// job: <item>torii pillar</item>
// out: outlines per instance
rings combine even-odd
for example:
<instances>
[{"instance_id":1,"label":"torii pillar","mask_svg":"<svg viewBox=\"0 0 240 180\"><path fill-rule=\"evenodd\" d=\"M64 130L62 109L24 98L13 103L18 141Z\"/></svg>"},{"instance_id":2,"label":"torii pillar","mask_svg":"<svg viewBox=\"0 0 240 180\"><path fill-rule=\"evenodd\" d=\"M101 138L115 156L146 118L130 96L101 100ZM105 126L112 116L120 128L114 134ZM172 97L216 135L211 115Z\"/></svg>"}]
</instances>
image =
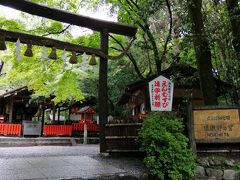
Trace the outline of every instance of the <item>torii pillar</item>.
<instances>
[{"instance_id":1,"label":"torii pillar","mask_svg":"<svg viewBox=\"0 0 240 180\"><path fill-rule=\"evenodd\" d=\"M99 114L100 134L100 151L101 153L106 152L106 148L105 131L105 124L107 123L108 109L108 101L107 82L108 63L108 59L107 59L100 57L99 74L99 84L98 93L99 105L98 103L99 110ZM101 37L100 44L102 52L103 52L106 54L108 54L108 40L109 38L107 29L104 29L104 30L99 33L101 33Z\"/></svg>"}]
</instances>

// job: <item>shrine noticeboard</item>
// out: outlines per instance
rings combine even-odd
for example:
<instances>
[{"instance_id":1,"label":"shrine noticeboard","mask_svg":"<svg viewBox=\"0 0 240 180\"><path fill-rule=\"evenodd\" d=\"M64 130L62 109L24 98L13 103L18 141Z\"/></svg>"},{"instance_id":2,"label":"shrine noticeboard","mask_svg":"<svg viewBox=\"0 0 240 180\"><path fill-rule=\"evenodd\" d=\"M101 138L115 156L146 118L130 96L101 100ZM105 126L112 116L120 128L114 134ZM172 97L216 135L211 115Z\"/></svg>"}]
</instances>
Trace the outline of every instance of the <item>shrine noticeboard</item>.
<instances>
[{"instance_id":1,"label":"shrine noticeboard","mask_svg":"<svg viewBox=\"0 0 240 180\"><path fill-rule=\"evenodd\" d=\"M209 109L207 110L195 110L194 109L193 114L194 136L196 141L200 140L201 141L206 141L210 140L212 141L216 140L220 141L231 140L239 140L240 142L240 124L239 113L239 109Z\"/></svg>"},{"instance_id":2,"label":"shrine noticeboard","mask_svg":"<svg viewBox=\"0 0 240 180\"><path fill-rule=\"evenodd\" d=\"M173 86L174 86L173 82L163 76L160 76L156 78L149 82L149 92L151 108L151 111L170 111L172 110L173 92Z\"/></svg>"}]
</instances>

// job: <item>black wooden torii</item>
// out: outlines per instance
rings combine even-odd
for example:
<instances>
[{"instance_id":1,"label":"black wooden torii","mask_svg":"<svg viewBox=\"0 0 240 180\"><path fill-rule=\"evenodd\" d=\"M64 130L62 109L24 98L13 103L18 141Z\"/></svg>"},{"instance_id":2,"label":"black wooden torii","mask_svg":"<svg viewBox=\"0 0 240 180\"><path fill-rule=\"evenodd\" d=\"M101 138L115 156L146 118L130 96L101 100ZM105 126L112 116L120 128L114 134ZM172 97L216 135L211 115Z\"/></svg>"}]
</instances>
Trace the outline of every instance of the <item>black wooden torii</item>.
<instances>
[{"instance_id":1,"label":"black wooden torii","mask_svg":"<svg viewBox=\"0 0 240 180\"><path fill-rule=\"evenodd\" d=\"M50 7L34 3L27 0L0 0L1 5L10 7L30 14L35 15L70 24L88 28L100 32L100 38L101 36L100 45L100 49L95 49L91 48L58 41L47 38L47 40L41 37L30 35L23 34L19 33L18 35L22 37L21 42L23 43L27 43L31 42L32 45L44 45L48 47L55 47L59 49L73 50L74 48L76 52L85 52L88 54L95 54L100 57L99 76L99 88L98 92L99 100L99 111L100 133L100 152L106 152L105 129L105 125L107 121L108 111L108 106L107 83L107 79L108 63L107 59L108 51L108 43L109 33L113 33L121 35L129 36L133 37L136 33L136 27L130 26L125 25L113 22L99 20L92 18L71 13L65 11ZM7 41L15 41L17 33L3 30L0 30L0 36L4 36ZM62 45L55 46L60 43ZM41 38L41 43L38 42Z\"/></svg>"}]
</instances>

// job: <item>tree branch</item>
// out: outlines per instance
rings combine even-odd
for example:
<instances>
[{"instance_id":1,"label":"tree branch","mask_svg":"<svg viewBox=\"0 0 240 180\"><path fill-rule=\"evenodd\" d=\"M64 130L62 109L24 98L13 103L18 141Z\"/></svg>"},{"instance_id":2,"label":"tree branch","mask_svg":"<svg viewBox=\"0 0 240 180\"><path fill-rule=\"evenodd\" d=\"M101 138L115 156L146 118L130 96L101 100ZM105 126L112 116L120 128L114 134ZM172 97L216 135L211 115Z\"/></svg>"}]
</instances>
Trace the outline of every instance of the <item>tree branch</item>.
<instances>
[{"instance_id":1,"label":"tree branch","mask_svg":"<svg viewBox=\"0 0 240 180\"><path fill-rule=\"evenodd\" d=\"M41 35L44 37L45 37L49 35L58 34L64 33L71 25L70 23L67 27L62 30L58 32L49 32L46 34Z\"/></svg>"},{"instance_id":2,"label":"tree branch","mask_svg":"<svg viewBox=\"0 0 240 180\"><path fill-rule=\"evenodd\" d=\"M135 2L132 0L129 1L133 4L134 4L137 9L140 9L136 2Z\"/></svg>"},{"instance_id":3,"label":"tree branch","mask_svg":"<svg viewBox=\"0 0 240 180\"><path fill-rule=\"evenodd\" d=\"M160 74L161 72L161 63L162 63L160 58L159 55L159 54L156 42L150 30L149 25L146 18L142 17L139 13L135 11L137 14L139 18L137 19L132 16L128 9L125 8L126 11L129 15L134 21L147 35L152 46L154 54L154 59L156 66L157 70L157 74ZM138 19L141 19L144 23L144 25L142 24L141 23Z\"/></svg>"},{"instance_id":4,"label":"tree branch","mask_svg":"<svg viewBox=\"0 0 240 180\"><path fill-rule=\"evenodd\" d=\"M126 0L126 1L133 9L133 4L139 11L139 6L134 2L131 0Z\"/></svg>"},{"instance_id":5,"label":"tree branch","mask_svg":"<svg viewBox=\"0 0 240 180\"><path fill-rule=\"evenodd\" d=\"M151 64L150 59L149 51L147 47L145 48L146 50L147 58L149 69L149 73L148 71L147 77L149 77L152 72ZM143 35L143 39L144 39L146 46L147 44L147 40L145 36L146 35Z\"/></svg>"},{"instance_id":6,"label":"tree branch","mask_svg":"<svg viewBox=\"0 0 240 180\"><path fill-rule=\"evenodd\" d=\"M126 55L127 55L129 59L132 63L138 76L140 79L144 79L144 78L138 67L136 60L133 55L129 52L127 52ZM121 42L114 37L110 34L109 36L124 50L124 47ZM114 49L117 50L117 48Z\"/></svg>"},{"instance_id":7,"label":"tree branch","mask_svg":"<svg viewBox=\"0 0 240 180\"><path fill-rule=\"evenodd\" d=\"M164 59L167 52L167 47L169 40L170 42L172 31L172 25L173 21L172 16L171 6L169 2L169 0L165 0L166 2L167 7L169 15L169 26L170 24L169 28L168 35L164 44L164 49L161 56L160 61L162 65L163 59Z\"/></svg>"},{"instance_id":8,"label":"tree branch","mask_svg":"<svg viewBox=\"0 0 240 180\"><path fill-rule=\"evenodd\" d=\"M158 50L157 45L152 33L151 32L149 26L147 22L145 22L145 27L146 31L145 32L147 35L152 46L154 54L154 59L156 66L157 70L157 74L160 75L161 73L161 63Z\"/></svg>"},{"instance_id":9,"label":"tree branch","mask_svg":"<svg viewBox=\"0 0 240 180\"><path fill-rule=\"evenodd\" d=\"M146 29L144 25L142 24L141 23L138 19L134 18L129 11L130 10L125 9L128 14L139 27L144 31L146 31ZM138 18L141 19L141 17Z\"/></svg>"},{"instance_id":10,"label":"tree branch","mask_svg":"<svg viewBox=\"0 0 240 180\"><path fill-rule=\"evenodd\" d=\"M124 47L120 41L116 39L113 35L109 34L109 38L110 37L123 49L124 49Z\"/></svg>"}]
</instances>

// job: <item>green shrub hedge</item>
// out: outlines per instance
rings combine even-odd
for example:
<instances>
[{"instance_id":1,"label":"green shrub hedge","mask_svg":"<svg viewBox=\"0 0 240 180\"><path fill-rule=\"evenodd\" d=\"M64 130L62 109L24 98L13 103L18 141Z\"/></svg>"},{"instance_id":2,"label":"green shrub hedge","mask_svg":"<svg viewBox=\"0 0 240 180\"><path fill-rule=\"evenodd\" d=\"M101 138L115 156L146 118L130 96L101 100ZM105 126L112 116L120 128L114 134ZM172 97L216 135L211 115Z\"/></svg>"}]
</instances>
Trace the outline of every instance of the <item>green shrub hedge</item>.
<instances>
[{"instance_id":1,"label":"green shrub hedge","mask_svg":"<svg viewBox=\"0 0 240 180\"><path fill-rule=\"evenodd\" d=\"M160 113L153 113L147 116L144 120L143 125L139 133L139 138L141 145L141 150L145 151L147 156L143 159L145 164L149 169L150 173L156 176L160 179L164 180L168 179L175 180L188 180L193 179L194 174L194 170L196 166L195 161L195 156L192 151L188 147L188 141L187 137L183 133L183 127L182 119L177 117L174 113L170 112L162 112Z\"/></svg>"}]
</instances>

